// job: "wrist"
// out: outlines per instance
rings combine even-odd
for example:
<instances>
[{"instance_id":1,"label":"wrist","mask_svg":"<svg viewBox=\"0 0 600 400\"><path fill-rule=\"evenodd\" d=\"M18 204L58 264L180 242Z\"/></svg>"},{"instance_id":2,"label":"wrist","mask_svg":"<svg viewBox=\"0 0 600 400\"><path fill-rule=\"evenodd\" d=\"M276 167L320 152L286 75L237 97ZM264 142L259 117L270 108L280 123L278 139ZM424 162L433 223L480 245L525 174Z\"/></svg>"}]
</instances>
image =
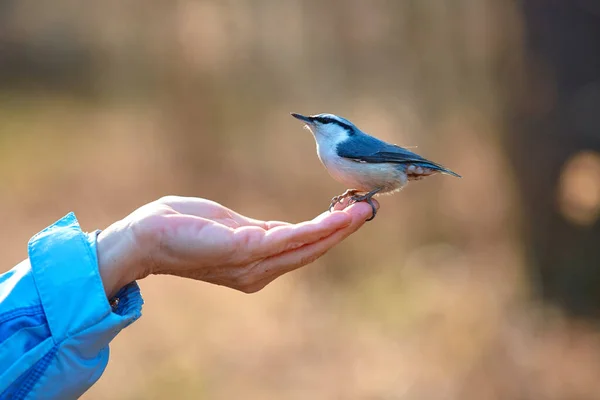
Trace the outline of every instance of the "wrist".
<instances>
[{"instance_id":1,"label":"wrist","mask_svg":"<svg viewBox=\"0 0 600 400\"><path fill-rule=\"evenodd\" d=\"M118 221L110 226L99 234L97 240L97 249L98 265L99 271L107 298L110 299L122 288L128 284L142 277L138 272L140 265L137 246L129 226L122 221Z\"/></svg>"}]
</instances>

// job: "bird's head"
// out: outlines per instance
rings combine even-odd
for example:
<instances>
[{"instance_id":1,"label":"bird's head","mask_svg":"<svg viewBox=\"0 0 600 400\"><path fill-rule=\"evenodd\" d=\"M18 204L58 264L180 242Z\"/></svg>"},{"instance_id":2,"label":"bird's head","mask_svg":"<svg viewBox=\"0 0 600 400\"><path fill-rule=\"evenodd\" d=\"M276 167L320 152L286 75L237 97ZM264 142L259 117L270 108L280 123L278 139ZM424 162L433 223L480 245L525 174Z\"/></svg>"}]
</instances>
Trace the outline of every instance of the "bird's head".
<instances>
[{"instance_id":1,"label":"bird's head","mask_svg":"<svg viewBox=\"0 0 600 400\"><path fill-rule=\"evenodd\" d=\"M312 132L317 142L328 141L335 143L339 143L347 138L361 132L356 126L346 119L335 115L326 113L309 116L305 116L297 113L291 113L292 116L306 123L306 127Z\"/></svg>"}]
</instances>

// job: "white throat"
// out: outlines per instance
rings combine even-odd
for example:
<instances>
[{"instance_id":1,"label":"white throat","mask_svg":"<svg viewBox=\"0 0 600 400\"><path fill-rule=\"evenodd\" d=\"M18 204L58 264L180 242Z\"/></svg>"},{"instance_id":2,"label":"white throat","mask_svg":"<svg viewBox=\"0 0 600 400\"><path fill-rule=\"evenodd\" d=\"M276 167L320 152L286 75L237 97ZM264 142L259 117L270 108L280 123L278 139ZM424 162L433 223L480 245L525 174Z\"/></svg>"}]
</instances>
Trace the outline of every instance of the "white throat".
<instances>
[{"instance_id":1,"label":"white throat","mask_svg":"<svg viewBox=\"0 0 600 400\"><path fill-rule=\"evenodd\" d=\"M329 127L325 126L326 127L310 128L311 132L315 138L318 156L322 163L327 167L336 159L338 158L337 151L337 145L342 142L348 139L349 135L347 131L336 126Z\"/></svg>"}]
</instances>

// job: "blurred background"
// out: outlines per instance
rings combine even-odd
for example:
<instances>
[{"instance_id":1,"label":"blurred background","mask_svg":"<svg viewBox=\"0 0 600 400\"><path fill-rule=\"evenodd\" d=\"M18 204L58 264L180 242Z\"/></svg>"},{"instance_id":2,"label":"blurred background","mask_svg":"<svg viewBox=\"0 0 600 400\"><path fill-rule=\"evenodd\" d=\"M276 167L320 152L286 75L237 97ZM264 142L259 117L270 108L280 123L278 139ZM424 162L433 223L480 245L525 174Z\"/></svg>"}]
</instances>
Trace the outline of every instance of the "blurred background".
<instances>
[{"instance_id":1,"label":"blurred background","mask_svg":"<svg viewBox=\"0 0 600 400\"><path fill-rule=\"evenodd\" d=\"M600 3L594 0L317 1L107 0L101 2L0 0L0 272L25 259L28 238L72 210L86 231L103 228L142 205L168 194L207 197L252 217L300 222L325 211L331 197L346 189L331 179L318 161L312 136L288 113L335 113L350 119L367 132L415 150L463 175L463 180L441 175L412 184L396 196L382 198L378 217L313 265L284 277L251 296L207 284L156 276L140 282L145 300L144 316L114 340L108 369L84 399L600 399L600 223Z\"/></svg>"}]
</instances>

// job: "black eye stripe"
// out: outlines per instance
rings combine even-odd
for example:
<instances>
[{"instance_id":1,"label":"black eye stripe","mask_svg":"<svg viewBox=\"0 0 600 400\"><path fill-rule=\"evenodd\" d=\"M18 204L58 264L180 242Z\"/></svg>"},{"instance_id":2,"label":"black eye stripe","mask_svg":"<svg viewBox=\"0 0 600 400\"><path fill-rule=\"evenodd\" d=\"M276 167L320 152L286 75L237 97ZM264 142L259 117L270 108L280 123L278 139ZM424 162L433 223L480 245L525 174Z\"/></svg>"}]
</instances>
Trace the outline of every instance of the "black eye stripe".
<instances>
[{"instance_id":1,"label":"black eye stripe","mask_svg":"<svg viewBox=\"0 0 600 400\"><path fill-rule=\"evenodd\" d=\"M332 118L326 117L313 117L313 120L318 122L322 124L325 124L334 123L350 132L352 132L353 131L352 126Z\"/></svg>"},{"instance_id":2,"label":"black eye stripe","mask_svg":"<svg viewBox=\"0 0 600 400\"><path fill-rule=\"evenodd\" d=\"M332 123L333 121L332 119L324 117L313 117L313 121L314 120L320 123L325 124Z\"/></svg>"}]
</instances>

